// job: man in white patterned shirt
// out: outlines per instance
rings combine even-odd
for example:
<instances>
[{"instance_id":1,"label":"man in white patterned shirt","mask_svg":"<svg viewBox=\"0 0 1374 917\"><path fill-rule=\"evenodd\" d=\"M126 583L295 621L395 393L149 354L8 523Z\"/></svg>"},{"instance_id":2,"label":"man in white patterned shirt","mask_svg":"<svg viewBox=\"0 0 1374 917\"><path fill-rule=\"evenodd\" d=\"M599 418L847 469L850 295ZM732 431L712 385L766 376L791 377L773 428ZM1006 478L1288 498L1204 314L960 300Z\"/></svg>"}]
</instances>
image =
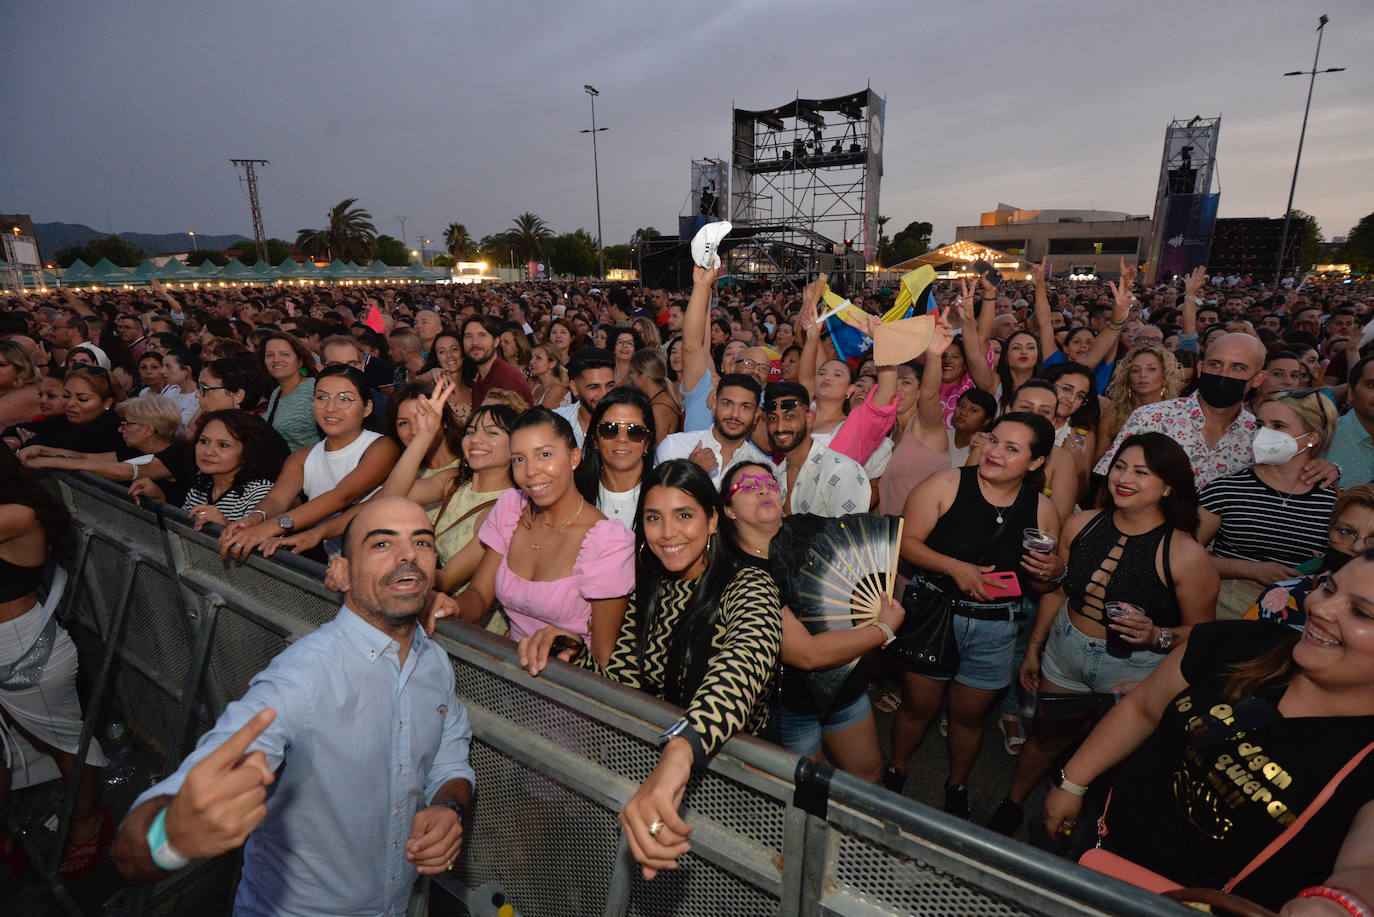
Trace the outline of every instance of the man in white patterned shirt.
<instances>
[{"instance_id":1,"label":"man in white patterned shirt","mask_svg":"<svg viewBox=\"0 0 1374 917\"><path fill-rule=\"evenodd\" d=\"M812 418L807 390L797 382L771 383L765 391L763 409L765 426L773 449L786 455L778 470L784 510L790 513L809 513L832 517L869 511L872 493L868 478L860 465L852 459L813 441L810 434Z\"/></svg>"}]
</instances>

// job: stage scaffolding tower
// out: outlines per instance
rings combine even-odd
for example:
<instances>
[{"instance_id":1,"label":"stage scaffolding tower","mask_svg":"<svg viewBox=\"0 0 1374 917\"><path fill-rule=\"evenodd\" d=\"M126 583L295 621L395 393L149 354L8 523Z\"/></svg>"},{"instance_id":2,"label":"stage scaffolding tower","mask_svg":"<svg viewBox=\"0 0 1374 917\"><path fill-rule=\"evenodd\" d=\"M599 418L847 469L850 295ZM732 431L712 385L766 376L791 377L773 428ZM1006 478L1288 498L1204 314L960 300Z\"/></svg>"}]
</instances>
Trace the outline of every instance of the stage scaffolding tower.
<instances>
[{"instance_id":1,"label":"stage scaffolding tower","mask_svg":"<svg viewBox=\"0 0 1374 917\"><path fill-rule=\"evenodd\" d=\"M795 284L820 271L830 272L833 286L842 287L861 282L865 266L875 263L878 252L877 216L882 166L882 139L886 102L870 88L848 95L824 99L795 99L781 106L763 110L733 109L731 174L731 247L722 246L728 273Z\"/></svg>"}]
</instances>

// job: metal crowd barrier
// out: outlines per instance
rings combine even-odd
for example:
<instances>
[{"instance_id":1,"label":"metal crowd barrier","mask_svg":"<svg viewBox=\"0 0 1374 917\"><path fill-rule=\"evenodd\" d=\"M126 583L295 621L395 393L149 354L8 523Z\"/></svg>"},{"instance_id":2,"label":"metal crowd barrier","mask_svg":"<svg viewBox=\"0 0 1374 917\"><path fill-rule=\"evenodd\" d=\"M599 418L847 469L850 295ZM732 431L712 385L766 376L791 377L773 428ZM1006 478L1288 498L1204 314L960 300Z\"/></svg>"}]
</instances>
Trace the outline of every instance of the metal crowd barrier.
<instances>
[{"instance_id":1,"label":"metal crowd barrier","mask_svg":"<svg viewBox=\"0 0 1374 917\"><path fill-rule=\"evenodd\" d=\"M728 743L685 794L685 817L693 825L692 850L678 868L646 883L632 863L619 832L618 812L657 761L656 735L679 715L666 704L559 662L535 679L517 667L513 643L473 626L444 623L438 639L454 660L459 693L471 716L477 788L473 818L457 868L437 884L461 898L470 890L498 882L518 912L527 915L1052 915L1186 915L1191 910L745 736ZM99 645L100 663L91 680L84 742L115 703L136 739L170 770L272 656L334 615L340 598L322 587L320 566L296 557L231 564L219 557L213 537L195 532L181 511L157 504L136 507L119 488L83 475L54 475L51 480L75 516L77 536L64 622L76 639ZM235 858L225 857L169 878L138 903L150 913L177 914L202 909L207 887L220 908L235 878ZM74 784L66 796L66 818L74 798Z\"/></svg>"}]
</instances>

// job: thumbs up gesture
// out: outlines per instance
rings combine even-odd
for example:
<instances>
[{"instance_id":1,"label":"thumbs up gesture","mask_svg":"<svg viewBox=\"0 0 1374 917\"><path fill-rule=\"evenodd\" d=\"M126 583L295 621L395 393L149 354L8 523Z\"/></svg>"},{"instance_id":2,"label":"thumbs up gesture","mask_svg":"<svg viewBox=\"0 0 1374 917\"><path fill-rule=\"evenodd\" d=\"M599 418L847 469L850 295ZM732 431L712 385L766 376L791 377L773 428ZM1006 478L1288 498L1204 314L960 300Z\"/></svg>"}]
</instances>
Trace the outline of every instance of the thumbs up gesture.
<instances>
[{"instance_id":1,"label":"thumbs up gesture","mask_svg":"<svg viewBox=\"0 0 1374 917\"><path fill-rule=\"evenodd\" d=\"M225 742L193 767L167 810L165 823L168 842L180 855L193 859L212 857L241 846L249 834L267 815L265 800L267 788L275 778L262 751L248 753L249 746L275 720L275 710L266 709L259 712Z\"/></svg>"}]
</instances>

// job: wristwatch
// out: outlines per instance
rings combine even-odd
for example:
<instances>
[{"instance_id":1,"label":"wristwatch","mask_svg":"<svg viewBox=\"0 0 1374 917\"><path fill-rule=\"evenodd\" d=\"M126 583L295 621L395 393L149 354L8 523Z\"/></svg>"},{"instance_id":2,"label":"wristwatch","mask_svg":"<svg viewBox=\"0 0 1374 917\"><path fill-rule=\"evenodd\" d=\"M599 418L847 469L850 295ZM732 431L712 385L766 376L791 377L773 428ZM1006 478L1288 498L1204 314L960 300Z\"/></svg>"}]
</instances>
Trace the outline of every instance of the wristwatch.
<instances>
[{"instance_id":1,"label":"wristwatch","mask_svg":"<svg viewBox=\"0 0 1374 917\"><path fill-rule=\"evenodd\" d=\"M1172 648L1176 641L1177 637L1176 633L1169 629L1161 627L1159 636L1154 646L1159 652L1166 653Z\"/></svg>"},{"instance_id":2,"label":"wristwatch","mask_svg":"<svg viewBox=\"0 0 1374 917\"><path fill-rule=\"evenodd\" d=\"M1064 791L1076 796L1081 797L1085 796L1088 791L1089 787L1080 785L1068 780L1063 769L1060 769L1059 776L1056 786Z\"/></svg>"},{"instance_id":3,"label":"wristwatch","mask_svg":"<svg viewBox=\"0 0 1374 917\"><path fill-rule=\"evenodd\" d=\"M460 827L465 827L466 818L464 809L461 804L454 800L450 799L436 800L432 805L442 806L450 808L457 814Z\"/></svg>"},{"instance_id":4,"label":"wristwatch","mask_svg":"<svg viewBox=\"0 0 1374 917\"><path fill-rule=\"evenodd\" d=\"M166 834L165 822L167 809L163 808L154 818L146 834L146 838L152 860L161 869L168 872L180 870L190 863L190 859L181 855L171 847Z\"/></svg>"},{"instance_id":5,"label":"wristwatch","mask_svg":"<svg viewBox=\"0 0 1374 917\"><path fill-rule=\"evenodd\" d=\"M278 525L283 531L289 533L294 529L295 524L293 518L287 514L280 514L276 520Z\"/></svg>"}]
</instances>

